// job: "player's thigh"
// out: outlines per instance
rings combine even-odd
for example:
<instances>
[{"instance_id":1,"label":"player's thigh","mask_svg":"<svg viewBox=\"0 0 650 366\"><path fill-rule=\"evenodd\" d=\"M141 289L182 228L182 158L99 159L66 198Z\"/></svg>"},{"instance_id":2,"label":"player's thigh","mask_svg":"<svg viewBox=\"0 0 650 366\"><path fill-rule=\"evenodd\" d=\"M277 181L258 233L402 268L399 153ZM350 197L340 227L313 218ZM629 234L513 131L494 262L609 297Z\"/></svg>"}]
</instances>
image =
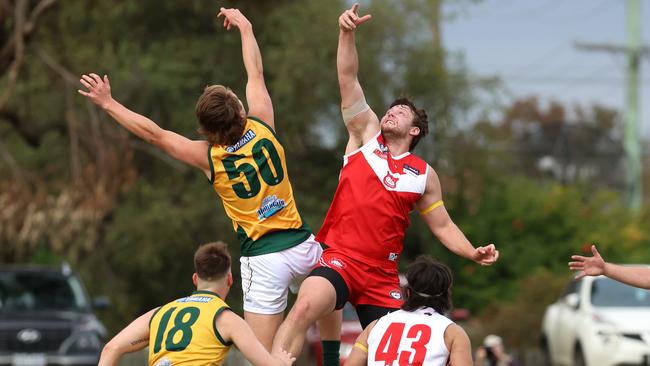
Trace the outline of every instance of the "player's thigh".
<instances>
[{"instance_id":1,"label":"player's thigh","mask_svg":"<svg viewBox=\"0 0 650 366\"><path fill-rule=\"evenodd\" d=\"M242 286L244 305L244 310L253 313L268 315L282 313L286 308L287 304L288 288L294 278L290 267L286 262L286 258L279 253L269 253L257 256L247 257L240 257L241 268Z\"/></svg>"}]
</instances>

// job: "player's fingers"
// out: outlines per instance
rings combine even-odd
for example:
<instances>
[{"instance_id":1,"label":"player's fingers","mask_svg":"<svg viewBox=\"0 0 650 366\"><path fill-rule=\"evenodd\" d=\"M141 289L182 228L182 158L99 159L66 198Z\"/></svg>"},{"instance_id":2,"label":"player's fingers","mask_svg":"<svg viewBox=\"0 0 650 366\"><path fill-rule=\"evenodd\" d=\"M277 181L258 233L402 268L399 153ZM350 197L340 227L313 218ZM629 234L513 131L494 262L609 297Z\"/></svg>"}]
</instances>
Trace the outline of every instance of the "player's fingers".
<instances>
[{"instance_id":1,"label":"player's fingers","mask_svg":"<svg viewBox=\"0 0 650 366\"><path fill-rule=\"evenodd\" d=\"M100 76L94 73L91 73L90 75L95 81L98 85L102 84L102 80Z\"/></svg>"},{"instance_id":2,"label":"player's fingers","mask_svg":"<svg viewBox=\"0 0 650 366\"><path fill-rule=\"evenodd\" d=\"M600 255L595 245L592 245L591 248L592 253L594 256L595 257L600 257Z\"/></svg>"},{"instance_id":3,"label":"player's fingers","mask_svg":"<svg viewBox=\"0 0 650 366\"><path fill-rule=\"evenodd\" d=\"M582 256L576 255L572 255L571 258L572 260L579 261L584 261L588 258Z\"/></svg>"},{"instance_id":4,"label":"player's fingers","mask_svg":"<svg viewBox=\"0 0 650 366\"><path fill-rule=\"evenodd\" d=\"M86 92L82 90L77 90L79 94L86 96L90 96L90 93Z\"/></svg>"},{"instance_id":5,"label":"player's fingers","mask_svg":"<svg viewBox=\"0 0 650 366\"><path fill-rule=\"evenodd\" d=\"M109 75L104 75L104 76L103 80L106 85L110 87L110 82L108 76Z\"/></svg>"},{"instance_id":6,"label":"player's fingers","mask_svg":"<svg viewBox=\"0 0 650 366\"><path fill-rule=\"evenodd\" d=\"M498 250L495 250L494 255L494 261L495 263L498 259L499 258L499 254L500 254Z\"/></svg>"},{"instance_id":7,"label":"player's fingers","mask_svg":"<svg viewBox=\"0 0 650 366\"><path fill-rule=\"evenodd\" d=\"M90 83L83 79L80 79L81 84L85 86L89 90L93 88L93 87Z\"/></svg>"},{"instance_id":8,"label":"player's fingers","mask_svg":"<svg viewBox=\"0 0 650 366\"><path fill-rule=\"evenodd\" d=\"M372 18L373 17L369 14L367 14L357 19L355 22L356 25L360 25L360 24L364 23Z\"/></svg>"},{"instance_id":9,"label":"player's fingers","mask_svg":"<svg viewBox=\"0 0 650 366\"><path fill-rule=\"evenodd\" d=\"M82 74L82 79L80 80L86 81L89 85L90 86L94 86L96 83L94 79L89 76L84 74L83 76Z\"/></svg>"},{"instance_id":10,"label":"player's fingers","mask_svg":"<svg viewBox=\"0 0 650 366\"><path fill-rule=\"evenodd\" d=\"M354 3L350 9L348 10L356 13L358 9L359 5L358 3Z\"/></svg>"},{"instance_id":11,"label":"player's fingers","mask_svg":"<svg viewBox=\"0 0 650 366\"><path fill-rule=\"evenodd\" d=\"M348 17L342 16L340 24L346 28L347 30L351 30L354 29L354 24Z\"/></svg>"}]
</instances>

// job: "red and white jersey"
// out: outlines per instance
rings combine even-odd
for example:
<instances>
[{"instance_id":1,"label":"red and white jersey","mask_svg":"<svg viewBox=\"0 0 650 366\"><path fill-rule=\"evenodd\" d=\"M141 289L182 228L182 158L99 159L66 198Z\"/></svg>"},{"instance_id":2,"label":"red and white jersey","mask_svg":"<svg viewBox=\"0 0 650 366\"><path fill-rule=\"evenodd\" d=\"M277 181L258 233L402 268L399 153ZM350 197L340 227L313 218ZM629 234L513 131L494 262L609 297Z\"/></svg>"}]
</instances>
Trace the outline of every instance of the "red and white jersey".
<instances>
[{"instance_id":1,"label":"red and white jersey","mask_svg":"<svg viewBox=\"0 0 650 366\"><path fill-rule=\"evenodd\" d=\"M429 166L424 160L408 152L396 157L390 154L381 134L379 133L358 150L344 156L344 164L340 174L338 186L324 222L317 236L317 241L343 252L351 257L382 266L388 265L396 268L398 259L402 251L405 231L410 224L409 213L425 191Z\"/></svg>"},{"instance_id":2,"label":"red and white jersey","mask_svg":"<svg viewBox=\"0 0 650 366\"><path fill-rule=\"evenodd\" d=\"M390 313L379 319L368 335L368 366L446 366L450 353L444 341L444 335L445 331L452 321L431 308L425 307L412 312L400 310Z\"/></svg>"}]
</instances>

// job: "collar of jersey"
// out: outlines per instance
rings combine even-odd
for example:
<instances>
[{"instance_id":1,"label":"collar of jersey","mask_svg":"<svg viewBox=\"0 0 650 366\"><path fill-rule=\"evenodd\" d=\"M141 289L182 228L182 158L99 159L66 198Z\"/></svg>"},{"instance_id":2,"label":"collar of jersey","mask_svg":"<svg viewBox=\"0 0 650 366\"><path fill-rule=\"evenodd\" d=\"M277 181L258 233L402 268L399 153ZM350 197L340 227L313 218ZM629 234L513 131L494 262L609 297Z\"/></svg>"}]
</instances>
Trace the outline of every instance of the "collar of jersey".
<instances>
[{"instance_id":1,"label":"collar of jersey","mask_svg":"<svg viewBox=\"0 0 650 366\"><path fill-rule=\"evenodd\" d=\"M199 290L192 292L192 294L190 295L206 294L215 296L219 298L221 297L217 294L217 293L209 291L203 290Z\"/></svg>"}]
</instances>

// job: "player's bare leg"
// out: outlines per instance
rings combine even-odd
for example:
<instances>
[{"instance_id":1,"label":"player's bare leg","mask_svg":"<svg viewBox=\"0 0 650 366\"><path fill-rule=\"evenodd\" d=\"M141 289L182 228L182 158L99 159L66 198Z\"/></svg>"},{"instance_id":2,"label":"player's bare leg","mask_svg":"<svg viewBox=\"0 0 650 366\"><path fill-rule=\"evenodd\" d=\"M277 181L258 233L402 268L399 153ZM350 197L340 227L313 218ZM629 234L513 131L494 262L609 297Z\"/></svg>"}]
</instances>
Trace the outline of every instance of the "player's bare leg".
<instances>
[{"instance_id":1,"label":"player's bare leg","mask_svg":"<svg viewBox=\"0 0 650 366\"><path fill-rule=\"evenodd\" d=\"M342 310L338 310L329 314L317 321L321 340L322 348L323 366L336 366L340 365L340 341L342 318Z\"/></svg>"},{"instance_id":2,"label":"player's bare leg","mask_svg":"<svg viewBox=\"0 0 650 366\"><path fill-rule=\"evenodd\" d=\"M273 314L261 314L244 311L244 318L253 331L255 335L265 348L270 352L272 348L274 337L283 320L283 313Z\"/></svg>"},{"instance_id":3,"label":"player's bare leg","mask_svg":"<svg viewBox=\"0 0 650 366\"><path fill-rule=\"evenodd\" d=\"M296 302L291 309L287 317L278 330L273 343L273 349L278 352L282 349L286 350L297 357L300 353L302 349L306 333L310 325L314 324L318 320L334 311L336 302L336 292L334 287L327 279L317 276L310 276L302 284Z\"/></svg>"}]
</instances>

